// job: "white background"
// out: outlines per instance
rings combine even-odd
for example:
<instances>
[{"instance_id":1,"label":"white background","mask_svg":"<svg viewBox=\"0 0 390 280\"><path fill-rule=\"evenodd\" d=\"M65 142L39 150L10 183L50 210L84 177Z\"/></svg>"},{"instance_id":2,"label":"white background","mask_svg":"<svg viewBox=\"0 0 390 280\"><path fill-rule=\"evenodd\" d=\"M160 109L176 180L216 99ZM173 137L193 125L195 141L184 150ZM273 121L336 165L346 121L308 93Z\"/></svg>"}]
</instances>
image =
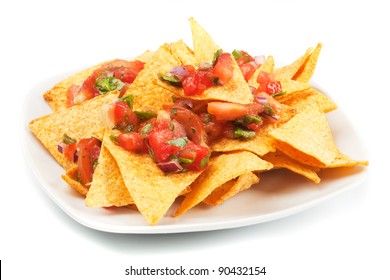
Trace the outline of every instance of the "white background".
<instances>
[{"instance_id":1,"label":"white background","mask_svg":"<svg viewBox=\"0 0 390 280\"><path fill-rule=\"evenodd\" d=\"M131 265L135 267L202 267L214 269L220 266L266 266L267 273L264 277L244 276L240 278L265 279L390 279L389 254L390 173L388 88L390 57L389 31L390 21L387 1L339 1L330 3L323 1L165 1L39 1L1 1L0 34L1 155L0 200L0 255L3 279L131 279L123 271ZM225 50L243 49L255 54L272 54L279 61L291 61L318 42L324 43L314 80L326 89L353 123L369 152L369 177L364 184L305 212L273 222L238 229L188 234L156 235L118 235L92 230L78 224L61 211L44 193L25 163L20 147L20 120L21 109L24 98L35 84L54 75L117 57L126 58L137 55L146 49L156 49L161 43L192 38L187 19L193 15Z\"/></svg>"}]
</instances>

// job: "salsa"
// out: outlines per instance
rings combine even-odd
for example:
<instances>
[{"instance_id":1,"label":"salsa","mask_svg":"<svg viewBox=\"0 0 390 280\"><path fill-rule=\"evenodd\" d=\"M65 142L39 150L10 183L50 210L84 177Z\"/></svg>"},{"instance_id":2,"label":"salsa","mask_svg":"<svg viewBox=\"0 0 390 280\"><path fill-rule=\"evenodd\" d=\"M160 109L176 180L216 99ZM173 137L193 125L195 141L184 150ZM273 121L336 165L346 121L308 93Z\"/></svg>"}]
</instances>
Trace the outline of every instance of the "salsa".
<instances>
[{"instance_id":1,"label":"salsa","mask_svg":"<svg viewBox=\"0 0 390 280\"><path fill-rule=\"evenodd\" d=\"M76 163L77 165L77 173L78 179L82 185L88 187L92 181L92 177L97 164L101 148L101 141L94 137L88 138L83 138L77 141L66 134L63 135L63 140L58 146L58 151L63 154L67 159Z\"/></svg>"},{"instance_id":2,"label":"salsa","mask_svg":"<svg viewBox=\"0 0 390 280\"><path fill-rule=\"evenodd\" d=\"M99 95L107 93L114 90L118 90L123 95L127 88L134 80L138 74L144 67L144 62L142 62L137 60L129 61L117 59L103 65L92 73L80 86L76 85L72 85L68 90L67 95L67 106L70 107L74 105L90 99Z\"/></svg>"}]
</instances>

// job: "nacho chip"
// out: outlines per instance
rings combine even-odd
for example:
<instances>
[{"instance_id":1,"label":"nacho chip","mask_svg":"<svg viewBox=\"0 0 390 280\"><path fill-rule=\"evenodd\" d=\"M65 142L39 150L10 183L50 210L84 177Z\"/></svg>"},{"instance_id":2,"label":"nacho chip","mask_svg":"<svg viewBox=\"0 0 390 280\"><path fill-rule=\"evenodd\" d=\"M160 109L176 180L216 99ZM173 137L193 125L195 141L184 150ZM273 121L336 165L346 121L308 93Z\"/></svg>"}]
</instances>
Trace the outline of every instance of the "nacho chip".
<instances>
[{"instance_id":1,"label":"nacho chip","mask_svg":"<svg viewBox=\"0 0 390 280\"><path fill-rule=\"evenodd\" d=\"M212 206L216 206L219 205L228 199L233 197L240 192L250 188L253 185L259 182L259 177L252 172L248 172L241 175L237 178L229 181L225 183L221 186L216 189L205 199L202 201L205 203Z\"/></svg>"},{"instance_id":2,"label":"nacho chip","mask_svg":"<svg viewBox=\"0 0 390 280\"><path fill-rule=\"evenodd\" d=\"M278 80L291 80L305 62L311 53L313 49L311 46L310 48L308 48L304 55L300 57L290 64L280 68L277 68L274 72L277 81Z\"/></svg>"},{"instance_id":3,"label":"nacho chip","mask_svg":"<svg viewBox=\"0 0 390 280\"><path fill-rule=\"evenodd\" d=\"M307 110L306 107L318 106L321 112L327 113L337 109L337 105L325 95L321 92L315 89L311 88L310 89L298 92L293 93L290 98L283 100L283 103L293 107L298 111L302 111Z\"/></svg>"},{"instance_id":4,"label":"nacho chip","mask_svg":"<svg viewBox=\"0 0 390 280\"><path fill-rule=\"evenodd\" d=\"M139 61L147 63L148 62L151 60L154 54L154 52L149 50L146 50L146 51L134 58L134 60L139 60Z\"/></svg>"},{"instance_id":5,"label":"nacho chip","mask_svg":"<svg viewBox=\"0 0 390 280\"><path fill-rule=\"evenodd\" d=\"M259 156L262 156L268 153L276 150L275 145L275 139L262 131L258 131L254 137L250 139L244 140L235 139L227 138L223 138L219 139L211 145L211 150L215 152L226 152L239 151L243 150L252 152Z\"/></svg>"},{"instance_id":6,"label":"nacho chip","mask_svg":"<svg viewBox=\"0 0 390 280\"><path fill-rule=\"evenodd\" d=\"M170 52L180 60L182 65L197 65L197 62L193 51L185 44L183 40L178 40L180 41L175 42L170 45Z\"/></svg>"},{"instance_id":7,"label":"nacho chip","mask_svg":"<svg viewBox=\"0 0 390 280\"><path fill-rule=\"evenodd\" d=\"M285 100L294 98L294 94L301 91L306 90L311 88L310 84L297 81L289 79L281 79L280 81L282 88L282 90L284 94L277 98L276 99L280 102L284 103Z\"/></svg>"},{"instance_id":8,"label":"nacho chip","mask_svg":"<svg viewBox=\"0 0 390 280\"><path fill-rule=\"evenodd\" d=\"M316 183L320 183L321 180L317 173L319 170L319 168L315 168L310 166L307 166L291 158L279 151L278 151L271 153L266 154L268 155L263 156L263 159L273 164L274 168L285 168L293 172L301 175Z\"/></svg>"},{"instance_id":9,"label":"nacho chip","mask_svg":"<svg viewBox=\"0 0 390 280\"><path fill-rule=\"evenodd\" d=\"M251 152L243 151L227 154L222 154L211 159L209 167L199 176L191 186L192 191L185 196L185 198L177 210L174 215L177 216L181 215L201 202L217 188L223 184L247 172L268 170L272 168L272 164L263 160Z\"/></svg>"},{"instance_id":10,"label":"nacho chip","mask_svg":"<svg viewBox=\"0 0 390 280\"><path fill-rule=\"evenodd\" d=\"M81 194L81 195L86 196L88 192L88 188L82 185L78 179L78 170L77 166L75 166L73 167L66 171L67 172L60 177L68 184L68 185Z\"/></svg>"},{"instance_id":11,"label":"nacho chip","mask_svg":"<svg viewBox=\"0 0 390 280\"><path fill-rule=\"evenodd\" d=\"M189 20L192 33L193 45L196 61L196 65L202 62L209 62L213 61L214 53L221 48L216 44L212 38L202 26L191 17Z\"/></svg>"},{"instance_id":12,"label":"nacho chip","mask_svg":"<svg viewBox=\"0 0 390 280\"><path fill-rule=\"evenodd\" d=\"M123 180L137 207L150 225L154 225L164 216L175 200L201 173L201 171L188 172L175 174L164 174L153 161L153 159L147 154L141 154L131 153L126 151L111 141L110 137L110 133L106 133L104 140L105 146L109 151L116 161L120 170Z\"/></svg>"},{"instance_id":13,"label":"nacho chip","mask_svg":"<svg viewBox=\"0 0 390 280\"><path fill-rule=\"evenodd\" d=\"M318 107L308 107L307 110L299 112L285 124L278 128L269 132L269 134L277 140L276 145L277 149L278 149L290 157L304 164L312 166L321 167L329 166L339 155L340 153L335 143L326 117L324 113L320 111Z\"/></svg>"},{"instance_id":14,"label":"nacho chip","mask_svg":"<svg viewBox=\"0 0 390 280\"><path fill-rule=\"evenodd\" d=\"M368 161L362 160L356 160L352 159L346 155L341 153L339 153L339 154L336 158L330 165L326 166L326 168L330 168L347 167L351 167L359 165L364 166L368 166Z\"/></svg>"},{"instance_id":15,"label":"nacho chip","mask_svg":"<svg viewBox=\"0 0 390 280\"><path fill-rule=\"evenodd\" d=\"M319 43L310 55L306 60L305 62L300 68L294 75L292 79L298 81L306 83L308 83L313 75L315 70L319 55L322 47L322 43Z\"/></svg>"},{"instance_id":16,"label":"nacho chip","mask_svg":"<svg viewBox=\"0 0 390 280\"><path fill-rule=\"evenodd\" d=\"M38 118L30 122L29 127L32 132L41 142L57 161L61 165L67 170L75 166L74 162L67 159L63 154L58 151L58 146L63 140L63 135L66 134L75 139L88 138L101 129L103 126L101 119L101 109L102 105L111 103L117 96L118 92L110 94L102 95L94 98L83 103L55 113ZM79 121L81 117L83 121Z\"/></svg>"},{"instance_id":17,"label":"nacho chip","mask_svg":"<svg viewBox=\"0 0 390 280\"><path fill-rule=\"evenodd\" d=\"M158 77L159 73L169 72L173 67L181 64L179 59L171 54L169 44L164 44L157 50L145 65L143 70L138 75L126 92L125 96L130 94L134 96L134 102L133 106L135 110L143 110L152 109L156 111L160 110L165 105L172 104L172 92L156 84L161 82Z\"/></svg>"},{"instance_id":18,"label":"nacho chip","mask_svg":"<svg viewBox=\"0 0 390 280\"><path fill-rule=\"evenodd\" d=\"M85 204L89 207L105 207L115 206L119 207L135 203L131 196L123 181L118 165L105 146L103 141L100 155L98 161L98 163L93 175L93 180L86 196Z\"/></svg>"}]
</instances>

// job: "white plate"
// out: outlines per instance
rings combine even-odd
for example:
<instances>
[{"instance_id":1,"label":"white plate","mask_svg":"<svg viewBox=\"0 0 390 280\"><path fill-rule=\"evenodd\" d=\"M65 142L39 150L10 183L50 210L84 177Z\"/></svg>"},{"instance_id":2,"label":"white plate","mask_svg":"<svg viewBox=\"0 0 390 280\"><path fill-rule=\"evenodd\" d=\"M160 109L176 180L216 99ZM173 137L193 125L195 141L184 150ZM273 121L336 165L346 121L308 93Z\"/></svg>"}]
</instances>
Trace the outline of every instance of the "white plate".
<instances>
[{"instance_id":1,"label":"white plate","mask_svg":"<svg viewBox=\"0 0 390 280\"><path fill-rule=\"evenodd\" d=\"M67 73L47 80L35 86L27 96L23 107L22 124L22 143L24 154L28 164L39 181L43 189L54 202L66 213L76 221L88 227L101 231L121 233L142 233L147 234L189 232L213 230L240 227L274 220L291 215L309 208L333 196L360 184L366 176L366 169L361 167L336 169L321 171L320 176L322 180L319 186L302 177L285 170L275 170L262 175L260 184L259 184L214 208L204 205L199 205L181 216L175 218L171 216L172 212L178 206L177 201L164 218L155 226L148 226L140 213L130 209L116 209L112 210L89 208L84 205L84 199L68 186L61 178L64 171L56 162L29 130L28 122L36 118L52 112L41 95L56 83L67 77ZM364 148L352 126L340 109L327 115L337 144L344 153L356 159L368 159Z\"/></svg>"}]
</instances>

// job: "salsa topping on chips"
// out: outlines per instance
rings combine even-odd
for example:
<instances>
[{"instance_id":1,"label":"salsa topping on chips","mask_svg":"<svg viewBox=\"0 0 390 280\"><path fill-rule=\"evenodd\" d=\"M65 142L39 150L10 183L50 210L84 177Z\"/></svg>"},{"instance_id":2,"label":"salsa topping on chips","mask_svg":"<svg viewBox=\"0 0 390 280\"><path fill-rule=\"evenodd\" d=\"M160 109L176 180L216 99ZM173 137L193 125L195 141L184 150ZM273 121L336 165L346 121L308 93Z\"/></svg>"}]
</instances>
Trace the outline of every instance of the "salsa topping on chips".
<instances>
[{"instance_id":1,"label":"salsa topping on chips","mask_svg":"<svg viewBox=\"0 0 390 280\"><path fill-rule=\"evenodd\" d=\"M144 67L144 63L138 60L130 61L117 59L103 65L92 73L80 86L72 85L67 92L67 106L70 107L97 96L103 94L116 90L120 91L123 94L131 83L132 83L138 74Z\"/></svg>"},{"instance_id":2,"label":"salsa topping on chips","mask_svg":"<svg viewBox=\"0 0 390 280\"><path fill-rule=\"evenodd\" d=\"M63 142L59 143L58 147L58 151L63 154L70 160L77 164L77 177L82 185L88 187L92 181L92 176L98 162L101 146L101 141L94 137L81 139L78 141L64 133L63 138Z\"/></svg>"},{"instance_id":3,"label":"salsa topping on chips","mask_svg":"<svg viewBox=\"0 0 390 280\"><path fill-rule=\"evenodd\" d=\"M197 69L192 65L175 66L167 75L160 74L160 79L174 86L183 88L185 96L200 95L207 89L213 86L222 85L230 81L233 75L232 62L230 54L221 52L223 50L219 50L215 53L213 62L201 62Z\"/></svg>"}]
</instances>

